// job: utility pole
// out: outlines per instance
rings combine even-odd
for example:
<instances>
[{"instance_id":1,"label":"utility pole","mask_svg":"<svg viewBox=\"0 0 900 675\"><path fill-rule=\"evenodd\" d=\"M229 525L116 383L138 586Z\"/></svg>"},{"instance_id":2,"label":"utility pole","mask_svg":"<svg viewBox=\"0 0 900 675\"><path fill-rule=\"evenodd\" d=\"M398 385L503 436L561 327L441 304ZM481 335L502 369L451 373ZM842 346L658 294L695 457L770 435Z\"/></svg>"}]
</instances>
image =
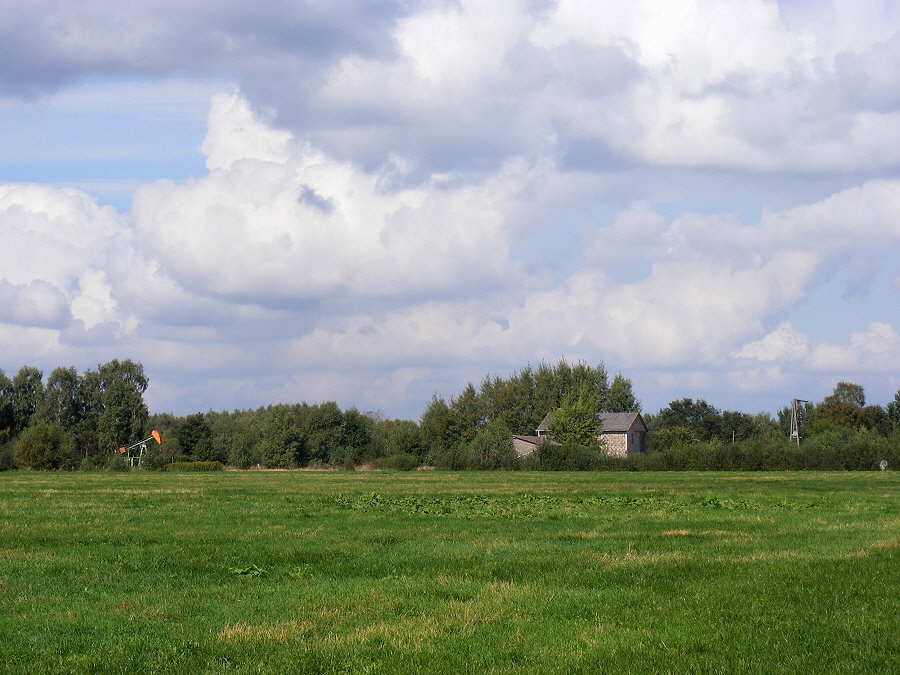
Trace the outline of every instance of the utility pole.
<instances>
[{"instance_id":1,"label":"utility pole","mask_svg":"<svg viewBox=\"0 0 900 675\"><path fill-rule=\"evenodd\" d=\"M792 404L790 438L796 440L799 449L801 439L799 427L803 416L803 409L800 404L808 403L809 401L793 398Z\"/></svg>"}]
</instances>

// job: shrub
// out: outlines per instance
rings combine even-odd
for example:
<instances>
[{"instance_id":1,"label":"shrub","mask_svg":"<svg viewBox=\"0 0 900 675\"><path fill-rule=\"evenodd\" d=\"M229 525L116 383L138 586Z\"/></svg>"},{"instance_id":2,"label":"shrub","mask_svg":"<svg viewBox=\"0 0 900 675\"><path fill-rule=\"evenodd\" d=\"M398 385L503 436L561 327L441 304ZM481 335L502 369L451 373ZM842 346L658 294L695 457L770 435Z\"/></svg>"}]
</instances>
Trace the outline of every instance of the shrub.
<instances>
[{"instance_id":1,"label":"shrub","mask_svg":"<svg viewBox=\"0 0 900 675\"><path fill-rule=\"evenodd\" d=\"M83 471L101 471L107 468L109 457L104 455L93 455L91 456L85 457L81 460L79 468Z\"/></svg>"},{"instance_id":2,"label":"shrub","mask_svg":"<svg viewBox=\"0 0 900 675\"><path fill-rule=\"evenodd\" d=\"M459 443L447 448L433 449L428 462L437 469L450 470L463 470L469 467L470 461L470 457L465 444Z\"/></svg>"},{"instance_id":3,"label":"shrub","mask_svg":"<svg viewBox=\"0 0 900 675\"><path fill-rule=\"evenodd\" d=\"M59 423L38 423L25 429L19 437L13 449L13 459L18 466L24 468L42 470L73 468L75 463L74 444L71 438Z\"/></svg>"},{"instance_id":4,"label":"shrub","mask_svg":"<svg viewBox=\"0 0 900 675\"><path fill-rule=\"evenodd\" d=\"M359 460L359 452L353 447L343 445L333 449L329 452L328 461L329 465L333 467L338 467L347 470L354 470Z\"/></svg>"},{"instance_id":5,"label":"shrub","mask_svg":"<svg viewBox=\"0 0 900 675\"><path fill-rule=\"evenodd\" d=\"M495 421L487 424L478 431L473 440L466 446L464 456L465 468L472 469L516 469L521 466L521 462L514 450L511 433L508 428L503 422Z\"/></svg>"},{"instance_id":6,"label":"shrub","mask_svg":"<svg viewBox=\"0 0 900 675\"><path fill-rule=\"evenodd\" d=\"M390 456L376 459L371 463L375 468L388 470L409 471L414 470L421 465L421 460L415 455L403 452L395 454Z\"/></svg>"},{"instance_id":7,"label":"shrub","mask_svg":"<svg viewBox=\"0 0 900 675\"><path fill-rule=\"evenodd\" d=\"M0 471L7 471L15 468L12 451L12 444L7 442L0 442Z\"/></svg>"},{"instance_id":8,"label":"shrub","mask_svg":"<svg viewBox=\"0 0 900 675\"><path fill-rule=\"evenodd\" d=\"M147 451L142 458L140 468L144 470L155 471L164 471L167 464L166 458L155 445L153 446L149 446Z\"/></svg>"},{"instance_id":9,"label":"shrub","mask_svg":"<svg viewBox=\"0 0 900 675\"><path fill-rule=\"evenodd\" d=\"M196 461L192 462L174 462L166 466L166 471L221 471L224 467L222 463L217 461Z\"/></svg>"},{"instance_id":10,"label":"shrub","mask_svg":"<svg viewBox=\"0 0 900 675\"><path fill-rule=\"evenodd\" d=\"M537 451L538 459L538 465L541 470L558 471L587 471L601 468L602 460L600 451L595 448L572 443L559 444L551 442L543 442L538 445Z\"/></svg>"}]
</instances>

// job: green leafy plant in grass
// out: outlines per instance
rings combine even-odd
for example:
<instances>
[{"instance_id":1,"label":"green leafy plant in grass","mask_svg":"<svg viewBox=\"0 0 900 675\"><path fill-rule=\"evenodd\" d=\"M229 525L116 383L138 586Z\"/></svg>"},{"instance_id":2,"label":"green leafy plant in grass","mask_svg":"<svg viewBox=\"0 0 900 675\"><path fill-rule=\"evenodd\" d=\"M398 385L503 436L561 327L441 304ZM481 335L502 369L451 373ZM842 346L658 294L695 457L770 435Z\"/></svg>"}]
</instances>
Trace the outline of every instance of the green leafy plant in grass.
<instances>
[{"instance_id":1,"label":"green leafy plant in grass","mask_svg":"<svg viewBox=\"0 0 900 675\"><path fill-rule=\"evenodd\" d=\"M229 573L236 576L244 576L253 578L257 578L264 575L266 571L253 564L246 566L229 568Z\"/></svg>"}]
</instances>

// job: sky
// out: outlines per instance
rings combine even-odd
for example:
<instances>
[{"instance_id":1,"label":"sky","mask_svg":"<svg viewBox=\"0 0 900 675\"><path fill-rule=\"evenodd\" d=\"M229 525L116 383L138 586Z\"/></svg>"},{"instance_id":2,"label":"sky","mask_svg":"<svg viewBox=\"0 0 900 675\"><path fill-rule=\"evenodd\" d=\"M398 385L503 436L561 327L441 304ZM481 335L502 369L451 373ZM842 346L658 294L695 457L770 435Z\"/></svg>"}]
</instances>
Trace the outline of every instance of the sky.
<instances>
[{"instance_id":1,"label":"sky","mask_svg":"<svg viewBox=\"0 0 900 675\"><path fill-rule=\"evenodd\" d=\"M22 366L91 368L112 358L140 360L151 381L145 397L152 412L187 413L328 400L393 417L417 419L434 394L449 398L488 375L506 376L530 364L584 361L630 377L647 413L683 397L702 398L719 408L774 413L795 398L822 400L840 379L864 385L869 403L886 404L900 387L900 7L896 0L637 0L627 3L598 0L319 0L252 3L235 0L4 0L0 15L0 367L10 376Z\"/></svg>"}]
</instances>

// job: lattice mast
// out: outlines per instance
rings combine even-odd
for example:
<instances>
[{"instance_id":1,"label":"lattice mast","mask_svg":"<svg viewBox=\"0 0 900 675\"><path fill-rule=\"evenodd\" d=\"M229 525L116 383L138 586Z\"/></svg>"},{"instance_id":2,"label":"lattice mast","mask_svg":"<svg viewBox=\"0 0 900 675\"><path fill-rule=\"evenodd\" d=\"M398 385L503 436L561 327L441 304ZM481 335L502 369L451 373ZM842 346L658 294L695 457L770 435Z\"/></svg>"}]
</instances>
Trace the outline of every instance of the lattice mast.
<instances>
[{"instance_id":1,"label":"lattice mast","mask_svg":"<svg viewBox=\"0 0 900 675\"><path fill-rule=\"evenodd\" d=\"M800 433L800 426L803 421L804 409L801 404L809 403L808 401L794 398L792 399L791 416L790 439L796 439L797 447L799 448L801 436Z\"/></svg>"}]
</instances>

